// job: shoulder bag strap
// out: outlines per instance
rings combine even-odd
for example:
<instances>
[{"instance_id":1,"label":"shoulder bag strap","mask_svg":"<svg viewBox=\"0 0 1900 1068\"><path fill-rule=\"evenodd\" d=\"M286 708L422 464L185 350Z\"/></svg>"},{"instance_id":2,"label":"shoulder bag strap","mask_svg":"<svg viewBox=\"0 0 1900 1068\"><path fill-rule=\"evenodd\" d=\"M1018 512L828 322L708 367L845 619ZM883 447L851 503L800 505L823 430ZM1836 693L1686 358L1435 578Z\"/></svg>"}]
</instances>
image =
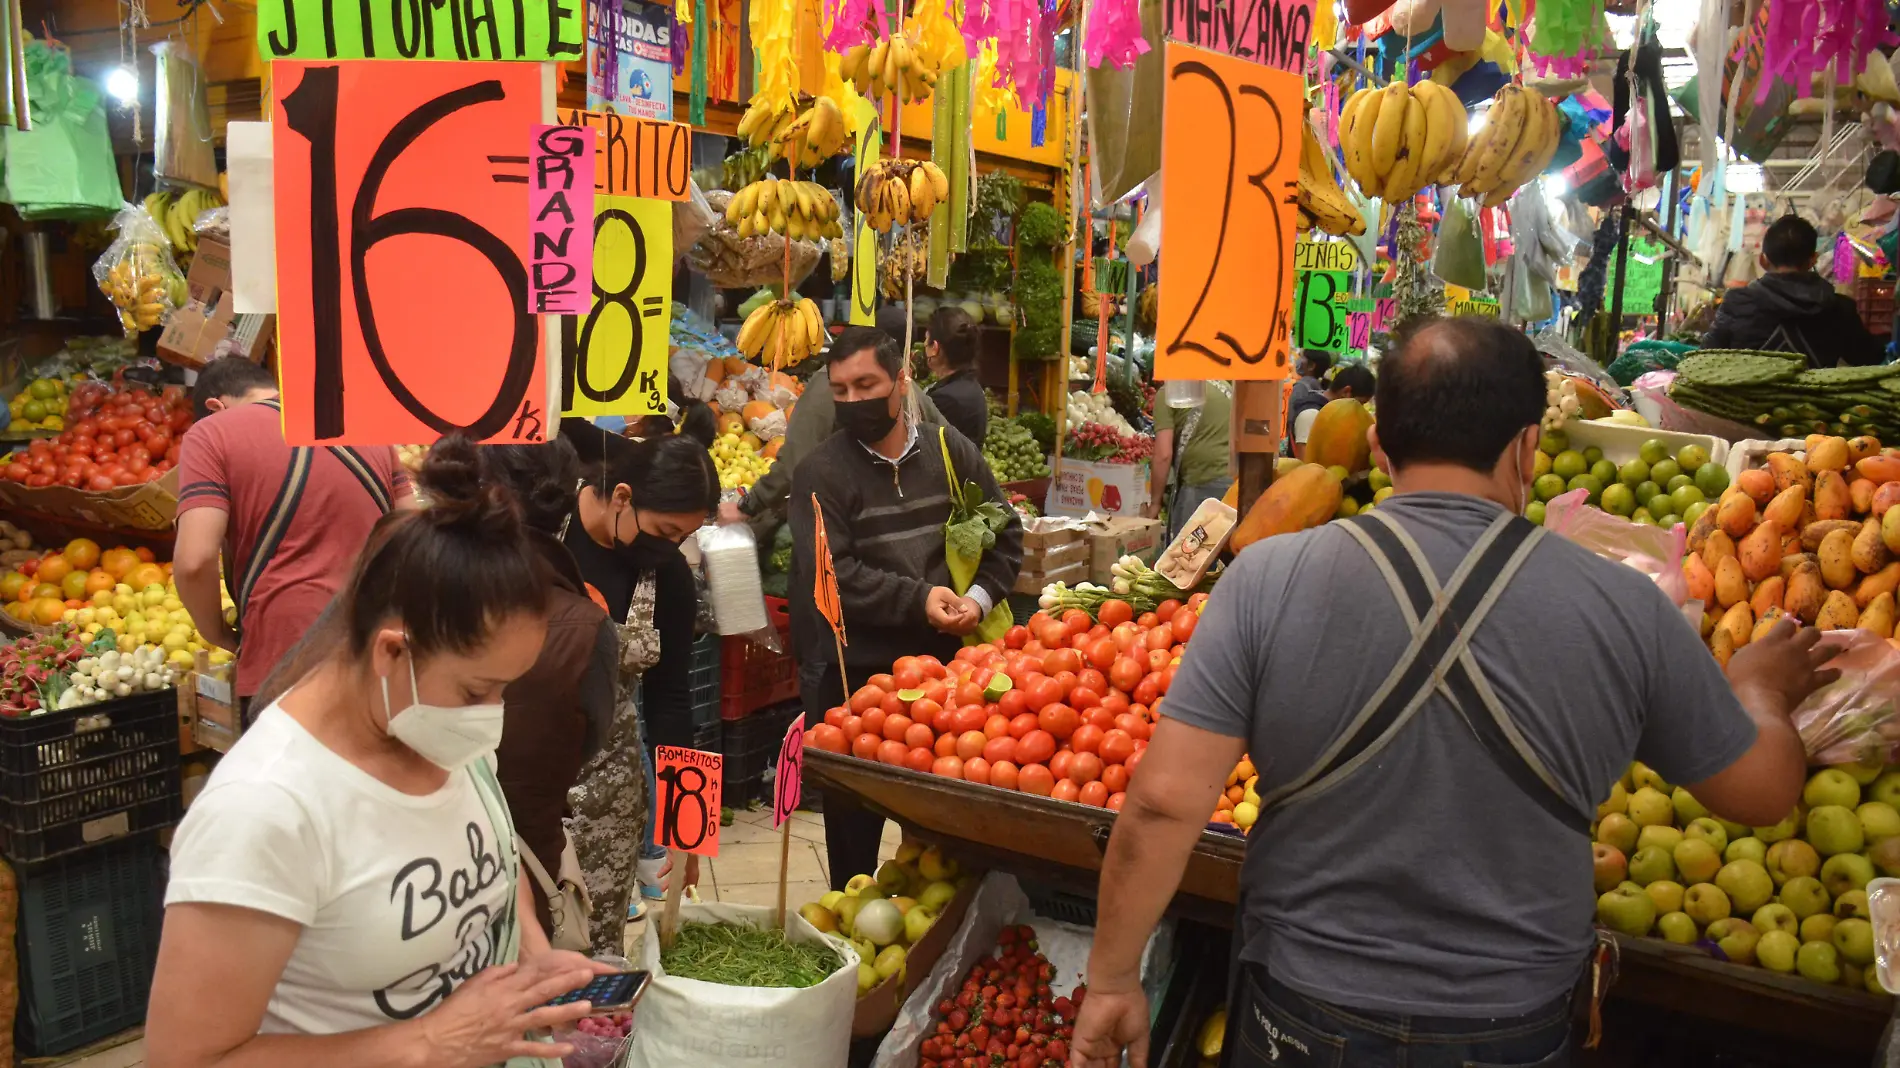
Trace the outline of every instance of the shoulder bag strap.
<instances>
[{"instance_id":1,"label":"shoulder bag strap","mask_svg":"<svg viewBox=\"0 0 1900 1068\"><path fill-rule=\"evenodd\" d=\"M291 447L291 458L278 492L267 513L249 557L238 563L235 570L237 581L231 592L238 616L242 619L252 591L269 561L281 545L295 514L308 481L314 450L309 447Z\"/></svg>"},{"instance_id":2,"label":"shoulder bag strap","mask_svg":"<svg viewBox=\"0 0 1900 1068\"><path fill-rule=\"evenodd\" d=\"M954 513L961 498L961 490L956 475L954 464L947 443L947 431L944 427L939 426L940 447L944 463L946 478L951 498L951 509Z\"/></svg>"}]
</instances>

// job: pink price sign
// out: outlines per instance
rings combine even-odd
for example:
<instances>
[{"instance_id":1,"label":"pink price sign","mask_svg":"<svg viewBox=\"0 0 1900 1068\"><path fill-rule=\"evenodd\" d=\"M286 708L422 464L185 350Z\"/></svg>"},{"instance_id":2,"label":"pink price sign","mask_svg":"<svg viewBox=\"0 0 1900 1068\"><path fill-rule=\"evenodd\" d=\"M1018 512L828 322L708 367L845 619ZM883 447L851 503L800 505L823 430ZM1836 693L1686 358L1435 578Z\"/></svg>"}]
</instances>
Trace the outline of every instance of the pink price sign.
<instances>
[{"instance_id":1,"label":"pink price sign","mask_svg":"<svg viewBox=\"0 0 1900 1068\"><path fill-rule=\"evenodd\" d=\"M805 728L802 716L794 719L783 739L776 764L773 827L780 828L797 807L802 795L802 757L804 744Z\"/></svg>"},{"instance_id":2,"label":"pink price sign","mask_svg":"<svg viewBox=\"0 0 1900 1068\"><path fill-rule=\"evenodd\" d=\"M536 314L587 315L593 298L594 175L596 130L585 126L534 125L529 159L530 261L530 307Z\"/></svg>"}]
</instances>

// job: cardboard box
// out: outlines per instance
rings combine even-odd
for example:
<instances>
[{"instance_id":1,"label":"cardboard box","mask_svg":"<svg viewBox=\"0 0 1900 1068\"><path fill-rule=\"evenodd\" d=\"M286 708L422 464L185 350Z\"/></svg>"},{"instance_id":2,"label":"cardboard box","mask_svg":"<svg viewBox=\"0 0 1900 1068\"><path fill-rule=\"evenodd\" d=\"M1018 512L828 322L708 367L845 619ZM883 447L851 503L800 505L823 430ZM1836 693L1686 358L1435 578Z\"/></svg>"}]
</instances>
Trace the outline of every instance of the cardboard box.
<instances>
[{"instance_id":1,"label":"cardboard box","mask_svg":"<svg viewBox=\"0 0 1900 1068\"><path fill-rule=\"evenodd\" d=\"M192 726L193 740L200 747L223 753L228 752L242 732L242 724L232 679L226 676L230 668L219 670L197 670L187 676L186 685L180 687L182 705L184 692L189 689L193 705Z\"/></svg>"},{"instance_id":2,"label":"cardboard box","mask_svg":"<svg viewBox=\"0 0 1900 1068\"><path fill-rule=\"evenodd\" d=\"M1088 539L1089 551L1089 580L1106 585L1112 578L1109 569L1124 555L1135 555L1148 564L1153 563L1161 550L1166 529L1160 519L1116 517L1090 522Z\"/></svg>"},{"instance_id":3,"label":"cardboard box","mask_svg":"<svg viewBox=\"0 0 1900 1068\"><path fill-rule=\"evenodd\" d=\"M274 315L237 314L230 293L232 278L229 246L213 238L201 238L187 280L190 302L168 314L158 341L158 355L170 362L196 369L218 357L221 343L228 339L233 342L229 352L261 363L275 331Z\"/></svg>"},{"instance_id":4,"label":"cardboard box","mask_svg":"<svg viewBox=\"0 0 1900 1068\"><path fill-rule=\"evenodd\" d=\"M909 950L906 957L904 974L887 979L857 999L852 1022L852 1033L855 1039L884 1034L890 1030L908 995L924 981L962 924L963 919L982 881L977 877L963 887L944 907L936 922Z\"/></svg>"},{"instance_id":5,"label":"cardboard box","mask_svg":"<svg viewBox=\"0 0 1900 1068\"><path fill-rule=\"evenodd\" d=\"M1060 581L1072 586L1089 579L1088 565L1085 558L1051 571L1021 571L1012 590L1014 594L1039 595L1048 584Z\"/></svg>"},{"instance_id":6,"label":"cardboard box","mask_svg":"<svg viewBox=\"0 0 1900 1068\"><path fill-rule=\"evenodd\" d=\"M1086 530L1081 523L1066 517L1044 517L1024 519L1023 549L1026 559L1038 551L1080 541L1086 536Z\"/></svg>"},{"instance_id":7,"label":"cardboard box","mask_svg":"<svg viewBox=\"0 0 1900 1068\"><path fill-rule=\"evenodd\" d=\"M1145 461L1135 465L1086 462L1064 458L1059 471L1052 477L1043 510L1046 514L1081 517L1094 513L1113 516L1138 516L1148 501L1149 464Z\"/></svg>"},{"instance_id":8,"label":"cardboard box","mask_svg":"<svg viewBox=\"0 0 1900 1068\"><path fill-rule=\"evenodd\" d=\"M186 278L190 300L206 305L216 304L219 296L232 288L231 252L228 244L216 238L201 235L196 248L192 264Z\"/></svg>"},{"instance_id":9,"label":"cardboard box","mask_svg":"<svg viewBox=\"0 0 1900 1068\"><path fill-rule=\"evenodd\" d=\"M99 492L85 491L61 486L29 487L16 483L0 481L0 504L19 510L35 512L54 518L76 520L100 526L134 530L168 531L172 527L177 508L178 470L174 468L154 482Z\"/></svg>"}]
</instances>

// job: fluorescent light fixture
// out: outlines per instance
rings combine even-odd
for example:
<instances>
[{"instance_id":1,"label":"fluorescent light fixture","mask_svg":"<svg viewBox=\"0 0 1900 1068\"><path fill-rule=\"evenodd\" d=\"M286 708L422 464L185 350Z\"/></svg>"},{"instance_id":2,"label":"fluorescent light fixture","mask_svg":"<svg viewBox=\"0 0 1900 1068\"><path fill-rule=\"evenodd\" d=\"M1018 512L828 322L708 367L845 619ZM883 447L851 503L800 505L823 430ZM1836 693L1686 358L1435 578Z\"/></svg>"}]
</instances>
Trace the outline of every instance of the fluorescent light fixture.
<instances>
[{"instance_id":1,"label":"fluorescent light fixture","mask_svg":"<svg viewBox=\"0 0 1900 1068\"><path fill-rule=\"evenodd\" d=\"M1619 50L1625 50L1631 47L1634 40L1636 21L1636 16L1607 13L1603 17L1607 23L1614 43Z\"/></svg>"},{"instance_id":2,"label":"fluorescent light fixture","mask_svg":"<svg viewBox=\"0 0 1900 1068\"><path fill-rule=\"evenodd\" d=\"M1684 3L1660 3L1652 5L1650 9L1656 18L1658 43L1665 48L1687 48L1689 36L1698 20L1699 13L1695 5Z\"/></svg>"},{"instance_id":3,"label":"fluorescent light fixture","mask_svg":"<svg viewBox=\"0 0 1900 1068\"><path fill-rule=\"evenodd\" d=\"M1759 164L1743 162L1735 162L1728 165L1725 175L1725 187L1729 193L1747 194L1760 193L1765 189L1763 171Z\"/></svg>"},{"instance_id":4,"label":"fluorescent light fixture","mask_svg":"<svg viewBox=\"0 0 1900 1068\"><path fill-rule=\"evenodd\" d=\"M112 69L105 77L105 88L108 94L121 103L130 103L136 99L139 91L139 83L136 73L121 66Z\"/></svg>"},{"instance_id":5,"label":"fluorescent light fixture","mask_svg":"<svg viewBox=\"0 0 1900 1068\"><path fill-rule=\"evenodd\" d=\"M1663 77L1666 88L1670 90L1681 88L1697 75L1698 68L1693 60L1680 58L1666 58L1663 62Z\"/></svg>"}]
</instances>

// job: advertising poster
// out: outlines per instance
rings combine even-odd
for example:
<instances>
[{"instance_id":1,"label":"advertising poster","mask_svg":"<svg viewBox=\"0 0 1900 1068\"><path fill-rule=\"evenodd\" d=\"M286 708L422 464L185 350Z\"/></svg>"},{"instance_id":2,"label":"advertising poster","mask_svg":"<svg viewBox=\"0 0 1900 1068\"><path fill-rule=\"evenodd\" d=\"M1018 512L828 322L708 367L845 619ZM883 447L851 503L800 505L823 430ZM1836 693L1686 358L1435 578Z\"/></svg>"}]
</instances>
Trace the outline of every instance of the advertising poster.
<instances>
[{"instance_id":1,"label":"advertising poster","mask_svg":"<svg viewBox=\"0 0 1900 1068\"><path fill-rule=\"evenodd\" d=\"M594 111L610 109L618 114L663 120L672 118L673 76L671 65L672 14L667 7L635 0L603 0L590 5L591 17L587 46L588 60L587 107Z\"/></svg>"}]
</instances>

